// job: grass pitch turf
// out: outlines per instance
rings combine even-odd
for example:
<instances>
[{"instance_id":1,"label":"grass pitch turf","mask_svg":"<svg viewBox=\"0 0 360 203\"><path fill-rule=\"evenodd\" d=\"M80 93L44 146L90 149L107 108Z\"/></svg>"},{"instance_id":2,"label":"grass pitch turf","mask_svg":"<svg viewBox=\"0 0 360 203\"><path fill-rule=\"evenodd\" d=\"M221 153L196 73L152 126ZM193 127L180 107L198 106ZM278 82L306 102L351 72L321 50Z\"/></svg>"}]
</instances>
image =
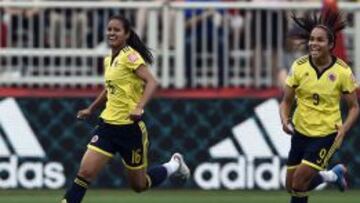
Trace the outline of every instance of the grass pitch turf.
<instances>
[{"instance_id":1,"label":"grass pitch turf","mask_svg":"<svg viewBox=\"0 0 360 203\"><path fill-rule=\"evenodd\" d=\"M83 203L289 203L289 197L286 192L282 191L216 191L188 190L156 190L138 194L128 190L99 190L93 189L88 191ZM59 203L63 194L63 191L36 190L25 191L27 190L0 190L0 203ZM351 190L343 193L333 190L327 190L325 191L319 191L311 193L310 199L309 203L360 203L360 190Z\"/></svg>"}]
</instances>

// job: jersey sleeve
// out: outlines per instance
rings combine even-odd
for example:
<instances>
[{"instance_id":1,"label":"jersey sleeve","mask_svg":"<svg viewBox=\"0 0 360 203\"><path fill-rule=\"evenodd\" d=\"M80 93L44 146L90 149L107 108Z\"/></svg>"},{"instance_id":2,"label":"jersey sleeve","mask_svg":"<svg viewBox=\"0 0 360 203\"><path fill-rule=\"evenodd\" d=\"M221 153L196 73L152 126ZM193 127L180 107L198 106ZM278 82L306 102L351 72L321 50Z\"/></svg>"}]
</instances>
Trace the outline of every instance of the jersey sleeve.
<instances>
[{"instance_id":1,"label":"jersey sleeve","mask_svg":"<svg viewBox=\"0 0 360 203\"><path fill-rule=\"evenodd\" d=\"M135 51L130 51L132 52L127 53L125 60L126 67L134 71L135 70L141 65L146 63L145 62L144 60L139 53Z\"/></svg>"},{"instance_id":2,"label":"jersey sleeve","mask_svg":"<svg viewBox=\"0 0 360 203\"><path fill-rule=\"evenodd\" d=\"M344 93L351 93L355 90L357 89L358 85L355 77L350 68L346 68L344 72L344 77L342 77L341 91Z\"/></svg>"},{"instance_id":3,"label":"jersey sleeve","mask_svg":"<svg viewBox=\"0 0 360 203\"><path fill-rule=\"evenodd\" d=\"M295 87L299 86L299 82L297 70L297 65L295 61L292 65L285 82L287 86L288 85L290 87L297 88Z\"/></svg>"}]
</instances>

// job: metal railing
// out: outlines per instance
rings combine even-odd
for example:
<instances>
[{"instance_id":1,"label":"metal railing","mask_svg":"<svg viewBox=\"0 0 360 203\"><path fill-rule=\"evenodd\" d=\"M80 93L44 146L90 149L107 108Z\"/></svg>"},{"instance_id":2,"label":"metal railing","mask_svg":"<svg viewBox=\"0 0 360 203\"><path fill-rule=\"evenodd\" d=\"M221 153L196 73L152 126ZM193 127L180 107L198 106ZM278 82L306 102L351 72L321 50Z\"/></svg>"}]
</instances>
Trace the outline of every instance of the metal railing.
<instances>
[{"instance_id":1,"label":"metal railing","mask_svg":"<svg viewBox=\"0 0 360 203\"><path fill-rule=\"evenodd\" d=\"M285 2L279 3L269 2L265 4L260 2L225 2L221 3L209 2L194 3L178 2L161 3L156 1L130 2L96 1L0 1L0 85L26 85L30 86L57 85L63 86L94 85L102 84L102 59L109 51L106 45L105 30L107 21L112 14L123 14L135 23L136 31L153 51L156 63L150 69L158 76L162 88L207 87L267 87L276 85L276 74L280 68L289 68L286 58L293 57L286 49L286 33L290 28L288 17L288 11L302 12L321 9L321 3L311 3ZM338 7L353 19L345 34L350 61L358 78L360 74L360 51L360 3L340 3Z\"/></svg>"}]
</instances>

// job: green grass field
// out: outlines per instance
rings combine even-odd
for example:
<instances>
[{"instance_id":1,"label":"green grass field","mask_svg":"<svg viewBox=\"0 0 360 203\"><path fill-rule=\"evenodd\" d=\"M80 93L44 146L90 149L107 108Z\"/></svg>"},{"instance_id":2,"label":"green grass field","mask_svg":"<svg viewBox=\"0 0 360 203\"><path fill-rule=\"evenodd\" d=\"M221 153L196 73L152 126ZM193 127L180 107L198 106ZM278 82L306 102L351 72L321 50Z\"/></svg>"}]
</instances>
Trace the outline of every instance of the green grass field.
<instances>
[{"instance_id":1,"label":"green grass field","mask_svg":"<svg viewBox=\"0 0 360 203\"><path fill-rule=\"evenodd\" d=\"M157 190L139 194L126 190L90 190L84 200L83 203L288 203L289 196L284 191L273 191L269 192L261 191L212 191L190 190ZM4 190L0 192L0 203L59 203L63 192L61 191L52 191L44 190L34 191L12 190L8 191ZM313 192L309 202L312 203L360 203L360 190L354 190L343 193L336 191L329 190L327 191Z\"/></svg>"}]
</instances>

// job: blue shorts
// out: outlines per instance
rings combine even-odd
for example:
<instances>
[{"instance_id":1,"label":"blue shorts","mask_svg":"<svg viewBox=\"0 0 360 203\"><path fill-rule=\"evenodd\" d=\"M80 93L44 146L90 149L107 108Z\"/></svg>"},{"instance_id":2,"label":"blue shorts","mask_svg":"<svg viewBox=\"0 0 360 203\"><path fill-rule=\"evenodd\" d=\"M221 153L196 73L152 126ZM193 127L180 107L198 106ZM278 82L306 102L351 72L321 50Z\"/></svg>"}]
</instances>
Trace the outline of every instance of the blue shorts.
<instances>
[{"instance_id":1,"label":"blue shorts","mask_svg":"<svg viewBox=\"0 0 360 203\"><path fill-rule=\"evenodd\" d=\"M313 168L318 170L322 170L327 169L328 163L332 156L335 152L337 148L336 144L334 142L335 138L337 134L336 132L328 135L324 137L309 137L302 134L296 131L292 136L291 141L291 146L288 158L287 165L289 169L294 168L301 163L308 165Z\"/></svg>"},{"instance_id":2,"label":"blue shorts","mask_svg":"<svg viewBox=\"0 0 360 203\"><path fill-rule=\"evenodd\" d=\"M124 165L129 169L134 169L132 170L147 168L147 157L149 141L148 140L148 134L145 125L143 121L139 121L132 124L122 125L114 125L103 122L105 121L100 120L98 124L95 128L92 134L92 139L88 145L88 149L96 151L109 157L113 157L117 152L121 155Z\"/></svg>"}]
</instances>

